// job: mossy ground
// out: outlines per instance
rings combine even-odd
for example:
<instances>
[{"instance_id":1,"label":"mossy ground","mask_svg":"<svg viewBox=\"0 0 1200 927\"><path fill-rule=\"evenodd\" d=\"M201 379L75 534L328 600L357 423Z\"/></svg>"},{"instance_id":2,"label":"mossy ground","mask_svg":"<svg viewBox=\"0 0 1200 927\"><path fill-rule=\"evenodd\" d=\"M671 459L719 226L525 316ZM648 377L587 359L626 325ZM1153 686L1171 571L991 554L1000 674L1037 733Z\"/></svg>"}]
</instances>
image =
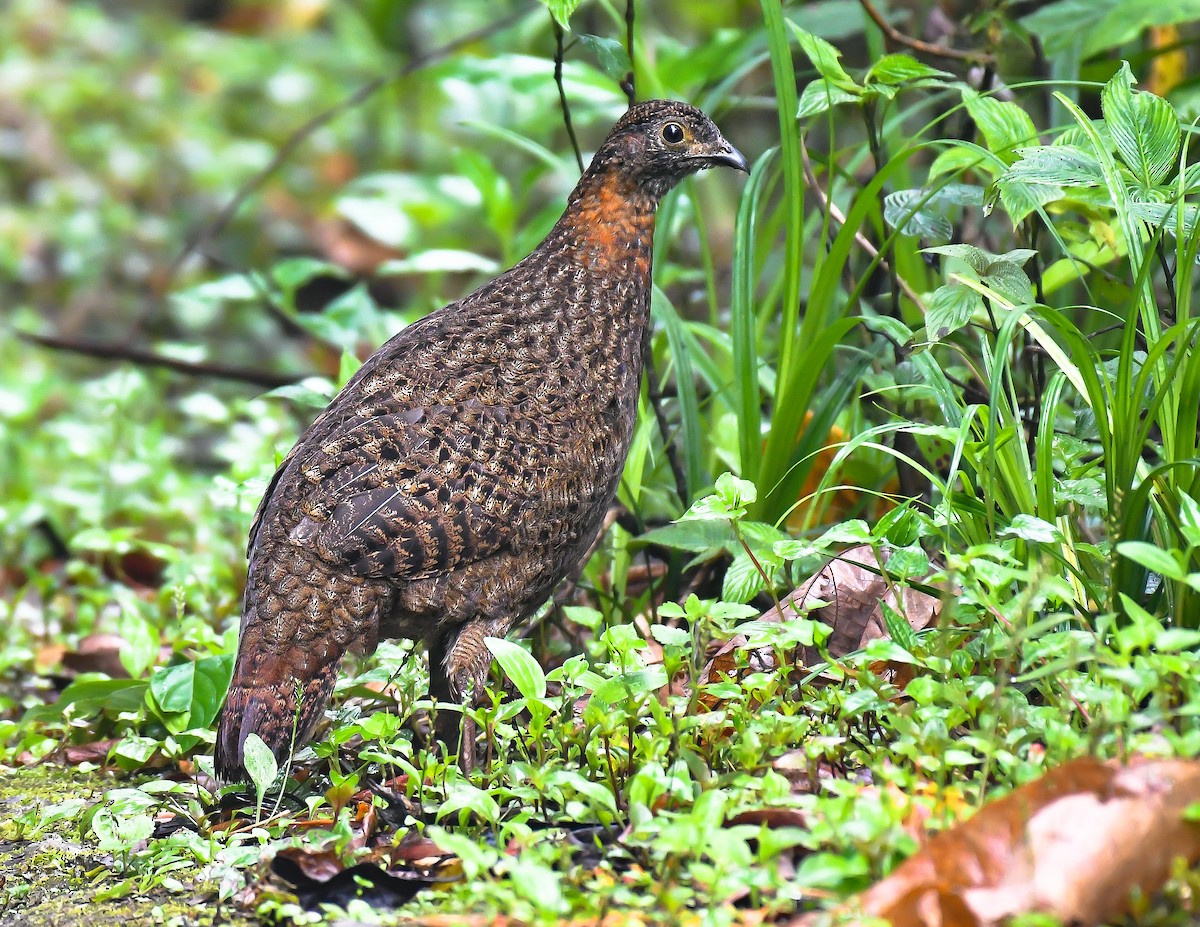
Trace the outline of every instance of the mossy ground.
<instances>
[{"instance_id":1,"label":"mossy ground","mask_svg":"<svg viewBox=\"0 0 1200 927\"><path fill-rule=\"evenodd\" d=\"M17 815L72 799L96 800L114 784L104 773L45 766L0 772L0 927L65 927L69 925L119 924L123 927L238 925L252 922L219 908L202 891L189 889L175 894L159 886L142 892L134 881L123 896L109 899L105 894L119 890L122 878L114 873L112 857L98 852L93 844L81 840L75 815L38 833L30 833L16 822Z\"/></svg>"}]
</instances>

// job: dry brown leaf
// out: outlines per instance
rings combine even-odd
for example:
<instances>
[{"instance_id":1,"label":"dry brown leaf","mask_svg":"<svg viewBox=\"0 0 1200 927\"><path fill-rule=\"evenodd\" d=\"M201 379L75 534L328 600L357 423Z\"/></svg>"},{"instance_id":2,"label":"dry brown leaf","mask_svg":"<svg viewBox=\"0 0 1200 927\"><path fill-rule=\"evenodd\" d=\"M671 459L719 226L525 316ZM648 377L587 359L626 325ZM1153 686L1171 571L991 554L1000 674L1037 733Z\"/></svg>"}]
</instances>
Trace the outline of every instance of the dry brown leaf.
<instances>
[{"instance_id":1,"label":"dry brown leaf","mask_svg":"<svg viewBox=\"0 0 1200 927\"><path fill-rule=\"evenodd\" d=\"M780 601L779 606L763 613L758 620L779 623L801 617L811 617L833 628L826 644L830 657L837 658L861 648L871 640L888 636L881 603L885 602L908 620L914 631L922 630L933 624L940 609L940 599L907 586L899 587L880 576L884 568L874 549L864 544L846 551ZM700 675L699 685L729 679L736 680L746 673L769 672L776 668L775 652L769 647L747 649L747 639L739 634L719 646ZM822 660L818 648L800 647L795 661L798 666L812 666ZM708 711L714 709L720 700L701 694L700 701ZM746 654L744 667L738 667L743 650Z\"/></svg>"},{"instance_id":2,"label":"dry brown leaf","mask_svg":"<svg viewBox=\"0 0 1200 927\"><path fill-rule=\"evenodd\" d=\"M81 639L76 650L65 652L62 657L62 663L64 667L74 673L102 672L114 679L128 678L129 674L120 660L120 653L128 646L128 642L120 635L109 633L95 633Z\"/></svg>"},{"instance_id":3,"label":"dry brown leaf","mask_svg":"<svg viewBox=\"0 0 1200 927\"><path fill-rule=\"evenodd\" d=\"M899 927L987 927L1024 913L1043 913L1082 927L1109 921L1125 913L1132 891L1154 894L1169 877L1173 861L1182 856L1190 865L1200 859L1200 824L1184 820L1184 811L1200 799L1200 760L1136 760L1128 766L1083 757L1058 768L981 809L971 819L931 838L926 847L842 909L839 924L855 923L854 918L883 918ZM796 918L792 925L811 924L811 918Z\"/></svg>"},{"instance_id":4,"label":"dry brown leaf","mask_svg":"<svg viewBox=\"0 0 1200 927\"><path fill-rule=\"evenodd\" d=\"M772 609L764 613L761 620L778 621L805 614L830 626L832 631L826 645L830 656L837 658L860 649L873 639L889 637L880 602L884 602L905 617L915 632L933 625L940 608L940 600L908 586L899 587L881 576L890 554L886 554L882 563L873 547L862 545L845 551L780 602L781 609ZM804 662L809 666L821 659L816 648L805 648ZM823 607L817 607L820 602L828 603Z\"/></svg>"}]
</instances>

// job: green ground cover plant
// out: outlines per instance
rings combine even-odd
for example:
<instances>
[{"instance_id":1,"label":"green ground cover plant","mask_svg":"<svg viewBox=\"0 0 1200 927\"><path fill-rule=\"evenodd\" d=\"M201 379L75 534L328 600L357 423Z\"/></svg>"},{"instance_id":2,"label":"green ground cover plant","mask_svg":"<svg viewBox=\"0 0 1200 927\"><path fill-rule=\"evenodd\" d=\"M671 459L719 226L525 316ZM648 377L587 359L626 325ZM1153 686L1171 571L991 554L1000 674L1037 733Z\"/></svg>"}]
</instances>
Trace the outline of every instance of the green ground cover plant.
<instances>
[{"instance_id":1,"label":"green ground cover plant","mask_svg":"<svg viewBox=\"0 0 1200 927\"><path fill-rule=\"evenodd\" d=\"M1076 757L1193 759L1200 751L1200 363L1197 359L1196 82L1186 76L1200 13L1191 3L727 3L333 4L97 5L16 1L0 46L0 924L61 923L88 909L137 923L784 923L798 912L828 912L978 808ZM326 727L286 765L249 743L247 787L221 790L212 775L212 727L231 673L249 522L273 470L306 424L384 338L523 257L555 219L579 169L560 98L585 155L625 106L627 90L697 103L754 162L749 180L690 179L663 204L656 236L653 367L613 521L576 585L510 639L488 641L497 665L477 718L489 761L469 778L419 735L428 673L409 643L388 643L341 674ZM878 608L879 635L843 646L829 622L840 603L789 605L798 586L849 551L871 552L893 597ZM1125 923L1177 925L1194 919L1196 876L1181 866L1165 892L1138 900ZM935 7L949 24L933 43L915 37ZM903 605L919 593L935 604L922 624Z\"/></svg>"}]
</instances>

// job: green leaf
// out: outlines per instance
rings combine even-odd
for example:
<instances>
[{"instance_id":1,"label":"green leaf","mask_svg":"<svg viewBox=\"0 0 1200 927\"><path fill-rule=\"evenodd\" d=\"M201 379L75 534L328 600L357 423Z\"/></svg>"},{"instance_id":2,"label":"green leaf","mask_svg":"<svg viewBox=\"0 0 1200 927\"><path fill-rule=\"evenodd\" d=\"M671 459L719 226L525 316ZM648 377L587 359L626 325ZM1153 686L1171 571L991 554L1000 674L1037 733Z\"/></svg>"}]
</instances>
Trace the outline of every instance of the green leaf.
<instances>
[{"instance_id":1,"label":"green leaf","mask_svg":"<svg viewBox=\"0 0 1200 927\"><path fill-rule=\"evenodd\" d=\"M725 573L721 597L725 601L739 603L748 602L765 587L762 576L749 556L743 551L737 555Z\"/></svg>"},{"instance_id":2,"label":"green leaf","mask_svg":"<svg viewBox=\"0 0 1200 927\"><path fill-rule=\"evenodd\" d=\"M553 17L564 30L570 31L569 18L580 5L581 0L540 0L548 9Z\"/></svg>"},{"instance_id":3,"label":"green leaf","mask_svg":"<svg viewBox=\"0 0 1200 927\"><path fill-rule=\"evenodd\" d=\"M628 53L624 45L616 40L611 38L588 34L578 34L576 38L580 44L592 54L604 74L614 80L620 81L631 69Z\"/></svg>"},{"instance_id":4,"label":"green leaf","mask_svg":"<svg viewBox=\"0 0 1200 927\"><path fill-rule=\"evenodd\" d=\"M800 97L797 118L802 120L823 113L831 107L847 103L860 103L865 99L861 95L841 89L823 80L814 80L805 86Z\"/></svg>"},{"instance_id":5,"label":"green leaf","mask_svg":"<svg viewBox=\"0 0 1200 927\"><path fill-rule=\"evenodd\" d=\"M194 662L177 664L160 669L150 678L150 689L156 703L164 713L182 715L170 726L179 730L208 727L215 718L232 673L233 654L223 654L203 658Z\"/></svg>"},{"instance_id":6,"label":"green leaf","mask_svg":"<svg viewBox=\"0 0 1200 927\"><path fill-rule=\"evenodd\" d=\"M53 705L39 706L28 711L24 717L31 720L58 720L70 709L71 718L85 718L105 710L115 713L135 711L143 706L147 685L145 681L126 679L111 679L94 674L86 674L78 678L67 686Z\"/></svg>"},{"instance_id":7,"label":"green leaf","mask_svg":"<svg viewBox=\"0 0 1200 927\"><path fill-rule=\"evenodd\" d=\"M1168 579L1181 580L1185 579L1185 571L1173 552L1163 550L1151 544L1139 541L1125 541L1117 545L1117 553L1131 560L1143 567Z\"/></svg>"},{"instance_id":8,"label":"green leaf","mask_svg":"<svg viewBox=\"0 0 1200 927\"><path fill-rule=\"evenodd\" d=\"M530 654L517 644L501 638L485 637L484 642L508 677L514 684L525 699L540 699L546 695L546 677L540 665Z\"/></svg>"},{"instance_id":9,"label":"green leaf","mask_svg":"<svg viewBox=\"0 0 1200 927\"><path fill-rule=\"evenodd\" d=\"M954 183L948 183L933 191L917 189L895 191L884 198L884 220L894 228L899 228L902 234L933 239L947 239L951 236L952 228L950 221L942 214L951 206L982 206L984 202L983 189L977 185Z\"/></svg>"},{"instance_id":10,"label":"green leaf","mask_svg":"<svg viewBox=\"0 0 1200 927\"><path fill-rule=\"evenodd\" d=\"M1023 147L1016 149L1020 159L1012 163L996 182L1001 185L1020 183L1052 186L1097 187L1103 185L1104 179L1100 163L1092 154L1072 146L1055 145Z\"/></svg>"},{"instance_id":11,"label":"green leaf","mask_svg":"<svg viewBox=\"0 0 1200 927\"><path fill-rule=\"evenodd\" d=\"M977 274L981 275L986 272L993 260L992 256L978 247L962 243L956 243L925 248L922 252L938 254L956 259L965 263Z\"/></svg>"},{"instance_id":12,"label":"green leaf","mask_svg":"<svg viewBox=\"0 0 1200 927\"><path fill-rule=\"evenodd\" d=\"M981 275L983 280L988 286L1017 307L1032 305L1036 300L1032 282L1022 268L1009 260L1000 259L990 264L984 274Z\"/></svg>"},{"instance_id":13,"label":"green leaf","mask_svg":"<svg viewBox=\"0 0 1200 927\"><path fill-rule=\"evenodd\" d=\"M961 92L968 111L978 127L986 142L989 149L1007 160L1014 159L1012 149L1020 145L1027 145L1037 139L1037 133L1029 114L1015 103L1000 100L992 96L981 95L963 85Z\"/></svg>"},{"instance_id":14,"label":"green leaf","mask_svg":"<svg viewBox=\"0 0 1200 927\"><path fill-rule=\"evenodd\" d=\"M656 641L664 646L684 647L691 644L691 635L686 629L657 624L650 627L651 635Z\"/></svg>"},{"instance_id":15,"label":"green leaf","mask_svg":"<svg viewBox=\"0 0 1200 927\"><path fill-rule=\"evenodd\" d=\"M604 710L616 703L624 701L628 698L638 698L659 689L668 682L665 669L659 664L646 669L623 674L606 680L593 691L588 707Z\"/></svg>"},{"instance_id":16,"label":"green leaf","mask_svg":"<svg viewBox=\"0 0 1200 927\"><path fill-rule=\"evenodd\" d=\"M796 37L799 44L822 78L836 88L855 94L861 94L864 90L843 68L840 63L841 52L830 43L800 27L793 22L787 23Z\"/></svg>"},{"instance_id":17,"label":"green leaf","mask_svg":"<svg viewBox=\"0 0 1200 927\"><path fill-rule=\"evenodd\" d=\"M150 688L158 705L164 712L175 713L182 713L190 708L193 691L194 677L194 666L189 663L182 663L160 669L151 677Z\"/></svg>"},{"instance_id":18,"label":"green leaf","mask_svg":"<svg viewBox=\"0 0 1200 927\"><path fill-rule=\"evenodd\" d=\"M243 761L246 771L255 787L258 807L261 808L265 794L278 775L279 769L277 761L273 753L257 733L251 733L246 737L243 747Z\"/></svg>"},{"instance_id":19,"label":"green leaf","mask_svg":"<svg viewBox=\"0 0 1200 927\"><path fill-rule=\"evenodd\" d=\"M926 337L931 341L939 341L966 325L978 310L982 309L982 300L978 293L965 285L954 283L937 288L928 301L928 311L926 317Z\"/></svg>"},{"instance_id":20,"label":"green leaf","mask_svg":"<svg viewBox=\"0 0 1200 927\"><path fill-rule=\"evenodd\" d=\"M126 644L119 650L119 660L131 678L140 678L155 661L158 655L160 643L158 630L133 610L123 609L118 622L118 634Z\"/></svg>"},{"instance_id":21,"label":"green leaf","mask_svg":"<svg viewBox=\"0 0 1200 927\"><path fill-rule=\"evenodd\" d=\"M889 574L902 579L925 576L929 572L930 566L929 557L919 545L915 544L892 551L886 562L886 567Z\"/></svg>"},{"instance_id":22,"label":"green leaf","mask_svg":"<svg viewBox=\"0 0 1200 927\"><path fill-rule=\"evenodd\" d=\"M1154 228L1162 227L1167 234L1177 236L1179 231L1178 208L1175 204L1133 201L1129 205L1130 214L1136 218L1149 224ZM1194 205L1188 204L1183 207L1182 217L1183 235L1186 239L1192 235L1200 215L1200 208Z\"/></svg>"},{"instance_id":23,"label":"green leaf","mask_svg":"<svg viewBox=\"0 0 1200 927\"><path fill-rule=\"evenodd\" d=\"M318 277L332 277L344 280L348 275L345 269L333 263L306 256L283 259L273 265L270 272L272 280L284 293L291 304L296 290Z\"/></svg>"},{"instance_id":24,"label":"green leaf","mask_svg":"<svg viewBox=\"0 0 1200 927\"><path fill-rule=\"evenodd\" d=\"M1046 185L1037 185L1023 182L1011 181L1002 185L998 183L994 189L998 191L1001 204L1015 226L1032 213L1044 205L1064 198L1066 194L1061 187Z\"/></svg>"},{"instance_id":25,"label":"green leaf","mask_svg":"<svg viewBox=\"0 0 1200 927\"><path fill-rule=\"evenodd\" d=\"M906 54L888 54L879 59L869 70L864 81L865 84L878 83L888 85L897 85L913 81L932 78L943 79L953 79L953 75L948 72L935 69Z\"/></svg>"},{"instance_id":26,"label":"green leaf","mask_svg":"<svg viewBox=\"0 0 1200 927\"><path fill-rule=\"evenodd\" d=\"M945 241L950 239L953 233L953 226L950 220L929 207L934 201L926 191L920 189L896 190L884 198L884 221L902 235L936 241Z\"/></svg>"},{"instance_id":27,"label":"green leaf","mask_svg":"<svg viewBox=\"0 0 1200 927\"><path fill-rule=\"evenodd\" d=\"M1007 536L1016 537L1029 542L1046 543L1062 542L1063 538L1061 533L1056 526L1037 517L1022 513L1014 517L1009 526L1000 532L1001 536Z\"/></svg>"},{"instance_id":28,"label":"green leaf","mask_svg":"<svg viewBox=\"0 0 1200 927\"><path fill-rule=\"evenodd\" d=\"M733 530L727 520L703 519L688 519L678 521L660 528L654 529L639 537L636 543L643 544L654 544L695 553L716 551L735 541Z\"/></svg>"},{"instance_id":29,"label":"green leaf","mask_svg":"<svg viewBox=\"0 0 1200 927\"><path fill-rule=\"evenodd\" d=\"M880 605L886 628L891 639L905 651L910 654L915 654L919 648L918 638L907 619L885 601L880 600Z\"/></svg>"},{"instance_id":30,"label":"green leaf","mask_svg":"<svg viewBox=\"0 0 1200 927\"><path fill-rule=\"evenodd\" d=\"M1160 184L1172 173L1176 165L1182 134L1178 118L1168 102L1154 94L1133 89L1134 79L1127 62L1123 62L1121 68L1107 83L1101 91L1101 104L1106 126L1122 160L1142 183L1148 187Z\"/></svg>"}]
</instances>

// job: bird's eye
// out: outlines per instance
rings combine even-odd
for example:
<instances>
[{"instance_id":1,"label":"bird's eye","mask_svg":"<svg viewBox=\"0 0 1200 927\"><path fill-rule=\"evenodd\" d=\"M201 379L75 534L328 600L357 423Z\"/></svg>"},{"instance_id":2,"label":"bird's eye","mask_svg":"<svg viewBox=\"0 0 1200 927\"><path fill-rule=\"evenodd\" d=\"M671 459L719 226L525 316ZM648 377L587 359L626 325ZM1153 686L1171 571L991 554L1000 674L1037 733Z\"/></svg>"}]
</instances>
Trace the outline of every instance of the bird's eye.
<instances>
[{"instance_id":1,"label":"bird's eye","mask_svg":"<svg viewBox=\"0 0 1200 927\"><path fill-rule=\"evenodd\" d=\"M684 140L685 134L682 126L674 122L668 122L663 127L661 131L661 136L665 142L672 145L676 145L680 143Z\"/></svg>"}]
</instances>

